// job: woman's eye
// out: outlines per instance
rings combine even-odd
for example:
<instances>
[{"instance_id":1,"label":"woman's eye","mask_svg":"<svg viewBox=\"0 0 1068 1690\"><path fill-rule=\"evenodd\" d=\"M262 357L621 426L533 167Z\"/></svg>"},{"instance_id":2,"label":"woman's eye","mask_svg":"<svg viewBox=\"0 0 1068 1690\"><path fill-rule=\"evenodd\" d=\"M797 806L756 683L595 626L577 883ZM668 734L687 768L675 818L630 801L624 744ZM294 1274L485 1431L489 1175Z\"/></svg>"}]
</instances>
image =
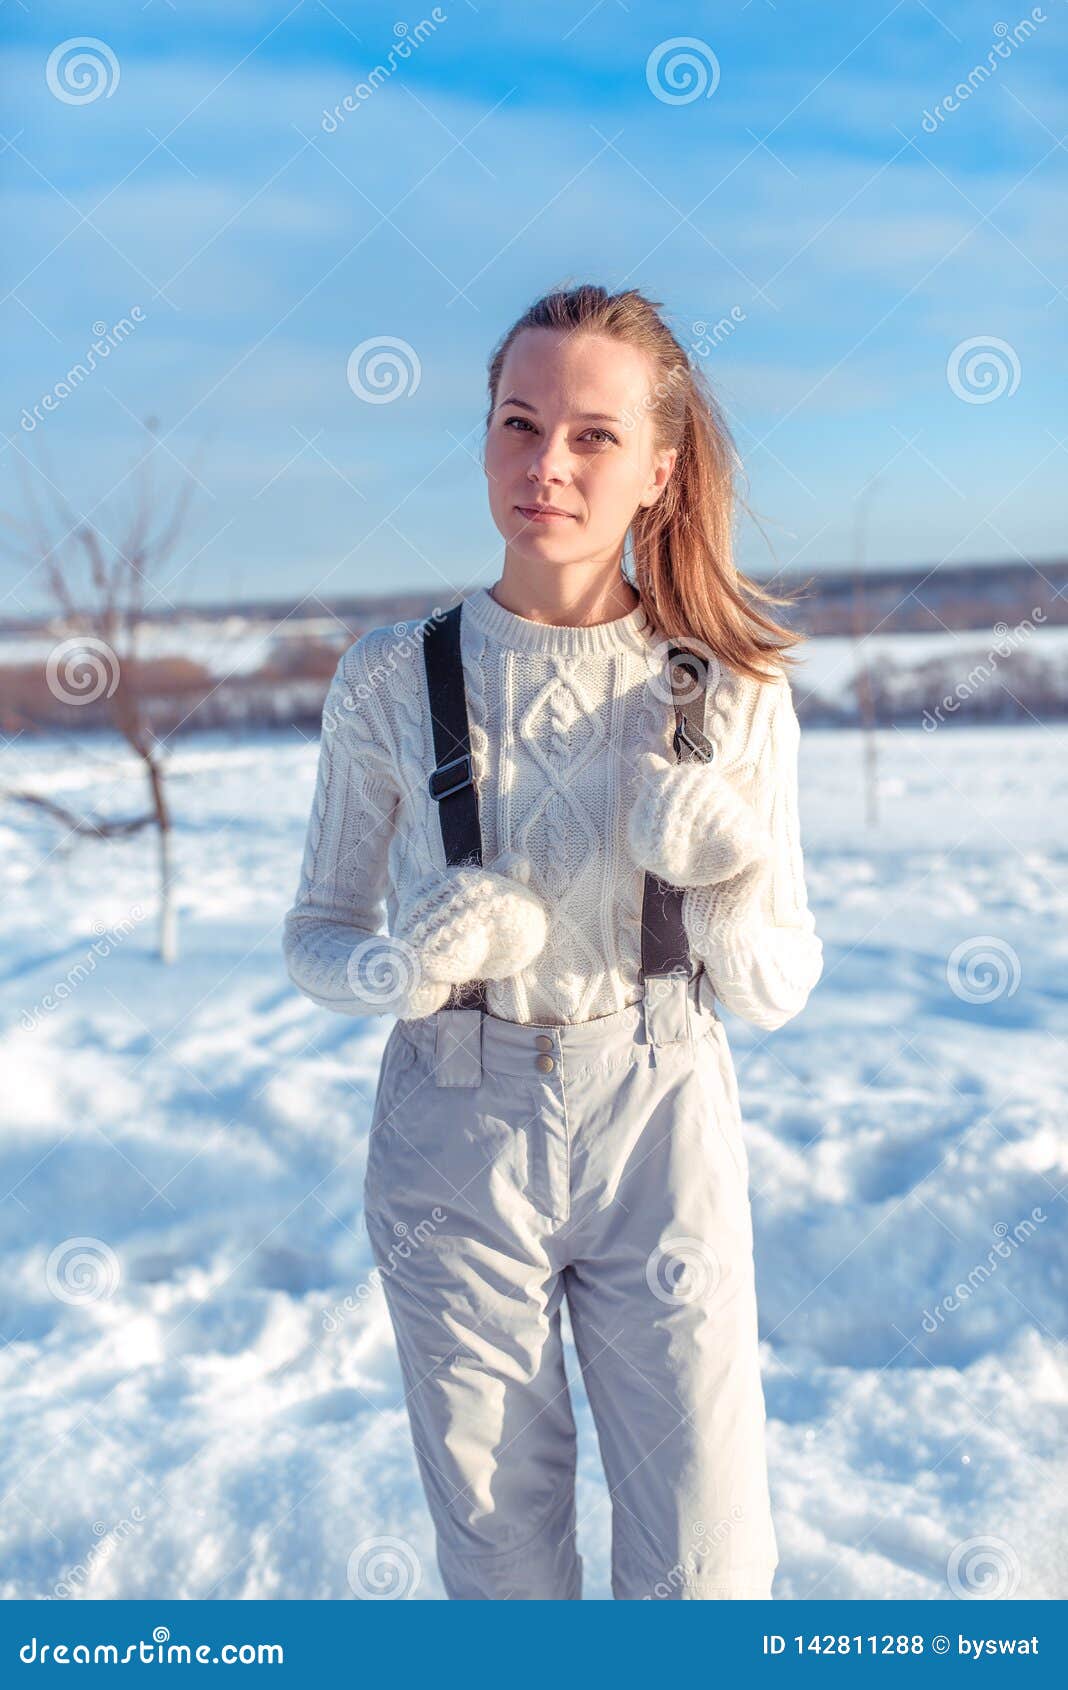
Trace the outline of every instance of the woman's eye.
<instances>
[{"instance_id":1,"label":"woman's eye","mask_svg":"<svg viewBox=\"0 0 1068 1690\"><path fill-rule=\"evenodd\" d=\"M608 430L599 427L595 427L586 431L586 436L595 435L613 444L619 444L618 439ZM517 416L512 416L505 419L503 425L506 430L514 423L520 423L526 428L533 427L528 418Z\"/></svg>"}]
</instances>

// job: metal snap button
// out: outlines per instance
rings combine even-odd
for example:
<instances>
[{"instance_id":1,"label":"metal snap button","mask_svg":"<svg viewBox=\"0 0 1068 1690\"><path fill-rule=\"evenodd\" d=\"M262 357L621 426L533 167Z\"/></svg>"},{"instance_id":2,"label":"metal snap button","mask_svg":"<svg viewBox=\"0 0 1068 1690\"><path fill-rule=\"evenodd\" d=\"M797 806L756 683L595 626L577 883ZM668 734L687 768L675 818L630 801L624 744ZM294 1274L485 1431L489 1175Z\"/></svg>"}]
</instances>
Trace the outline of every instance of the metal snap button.
<instances>
[{"instance_id":1,"label":"metal snap button","mask_svg":"<svg viewBox=\"0 0 1068 1690\"><path fill-rule=\"evenodd\" d=\"M548 1073L553 1071L555 1067L555 1063L552 1057L546 1054L542 1054L537 1057L535 1061L535 1065L538 1070L543 1073Z\"/></svg>"},{"instance_id":2,"label":"metal snap button","mask_svg":"<svg viewBox=\"0 0 1068 1690\"><path fill-rule=\"evenodd\" d=\"M552 1050L553 1046L553 1040L551 1036L542 1034L537 1036L535 1042L538 1050L544 1052L548 1052Z\"/></svg>"}]
</instances>

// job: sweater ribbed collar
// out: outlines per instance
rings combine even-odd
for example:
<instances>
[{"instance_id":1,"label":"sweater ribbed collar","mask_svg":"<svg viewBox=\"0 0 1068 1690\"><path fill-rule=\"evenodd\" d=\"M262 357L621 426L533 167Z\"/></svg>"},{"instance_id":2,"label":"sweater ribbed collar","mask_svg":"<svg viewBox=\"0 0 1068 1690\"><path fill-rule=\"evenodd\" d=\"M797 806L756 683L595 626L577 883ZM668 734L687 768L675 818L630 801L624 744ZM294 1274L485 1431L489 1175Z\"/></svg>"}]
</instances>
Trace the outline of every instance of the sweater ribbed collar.
<instances>
[{"instance_id":1,"label":"sweater ribbed collar","mask_svg":"<svg viewBox=\"0 0 1068 1690\"><path fill-rule=\"evenodd\" d=\"M539 623L523 617L501 606L486 588L479 588L464 598L462 616L475 622L487 638L505 649L551 655L575 657L646 648L647 636L652 627L651 620L641 602L627 615L602 623L580 626Z\"/></svg>"}]
</instances>

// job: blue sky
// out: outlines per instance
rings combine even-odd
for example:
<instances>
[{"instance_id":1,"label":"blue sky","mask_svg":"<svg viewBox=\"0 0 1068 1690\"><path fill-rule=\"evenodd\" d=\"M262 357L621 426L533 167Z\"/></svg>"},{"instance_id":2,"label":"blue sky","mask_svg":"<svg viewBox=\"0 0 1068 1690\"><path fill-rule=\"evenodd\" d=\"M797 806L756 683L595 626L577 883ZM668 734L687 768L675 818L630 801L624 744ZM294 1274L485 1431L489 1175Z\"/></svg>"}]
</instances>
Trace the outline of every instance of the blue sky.
<instances>
[{"instance_id":1,"label":"blue sky","mask_svg":"<svg viewBox=\"0 0 1068 1690\"><path fill-rule=\"evenodd\" d=\"M478 454L488 355L511 321L546 287L583 280L640 288L659 301L684 344L721 319L732 326L700 360L726 411L746 468L753 512L739 522L738 560L758 575L850 561L856 495L874 475L866 542L870 562L927 564L1063 556L1065 286L1065 0L1013 11L969 3L655 5L642 0L526 7L455 1L434 9L152 0L145 6L6 6L5 227L18 233L5 261L3 327L10 377L4 427L3 507L19 519L23 480L51 476L77 511L120 533L130 467L152 444L143 419L158 418L153 460L162 487L192 468L199 482L184 546L159 580L160 603L483 585L498 578L503 545L489 517ZM419 386L385 405L360 400L346 377L353 348L381 336L404 342L419 362ZM63 60L48 74L52 50L86 35L110 93L65 101ZM331 129L322 120L421 19L432 23L420 45ZM134 327L68 396L41 407L99 331L126 318ZM649 58L680 36L692 39L702 90L658 80ZM44 603L37 581L4 560L3 615L30 613ZM1001 42L1009 49L954 109L924 120ZM991 343L992 388L976 388L961 347Z\"/></svg>"}]
</instances>

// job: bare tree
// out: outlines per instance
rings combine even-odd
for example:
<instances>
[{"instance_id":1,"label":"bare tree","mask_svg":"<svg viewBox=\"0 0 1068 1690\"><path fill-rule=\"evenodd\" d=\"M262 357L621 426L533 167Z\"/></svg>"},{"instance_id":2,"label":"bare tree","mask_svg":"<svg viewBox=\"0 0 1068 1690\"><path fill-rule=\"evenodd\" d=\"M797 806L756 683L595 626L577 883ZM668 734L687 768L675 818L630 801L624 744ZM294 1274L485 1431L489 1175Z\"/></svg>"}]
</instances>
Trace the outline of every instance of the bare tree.
<instances>
[{"instance_id":1,"label":"bare tree","mask_svg":"<svg viewBox=\"0 0 1068 1690\"><path fill-rule=\"evenodd\" d=\"M104 698L112 721L143 766L148 788L149 807L138 815L121 819L84 817L29 791L9 791L8 797L36 806L55 816L73 834L99 838L125 837L149 825L157 829L159 877L159 955L168 963L177 957L172 824L165 783L167 746L154 731L149 715L138 648L145 620L145 596L152 575L174 555L185 525L195 477L188 470L175 491L160 492L153 469L154 444L119 483L131 482L132 498L113 539L98 522L75 511L51 475L39 472L39 489L27 475L21 476L28 517L15 548L28 566L43 573L48 596L57 606L68 634L49 655L47 681L53 696L74 706ZM145 426L154 434L156 425L151 419Z\"/></svg>"},{"instance_id":2,"label":"bare tree","mask_svg":"<svg viewBox=\"0 0 1068 1690\"><path fill-rule=\"evenodd\" d=\"M856 497L854 513L854 556L852 580L851 627L855 667L855 685L861 719L865 779L866 817L869 827L875 827L878 822L877 738L870 668L863 642L869 631L864 578L867 528L870 506L879 479L877 475L869 480Z\"/></svg>"}]
</instances>

